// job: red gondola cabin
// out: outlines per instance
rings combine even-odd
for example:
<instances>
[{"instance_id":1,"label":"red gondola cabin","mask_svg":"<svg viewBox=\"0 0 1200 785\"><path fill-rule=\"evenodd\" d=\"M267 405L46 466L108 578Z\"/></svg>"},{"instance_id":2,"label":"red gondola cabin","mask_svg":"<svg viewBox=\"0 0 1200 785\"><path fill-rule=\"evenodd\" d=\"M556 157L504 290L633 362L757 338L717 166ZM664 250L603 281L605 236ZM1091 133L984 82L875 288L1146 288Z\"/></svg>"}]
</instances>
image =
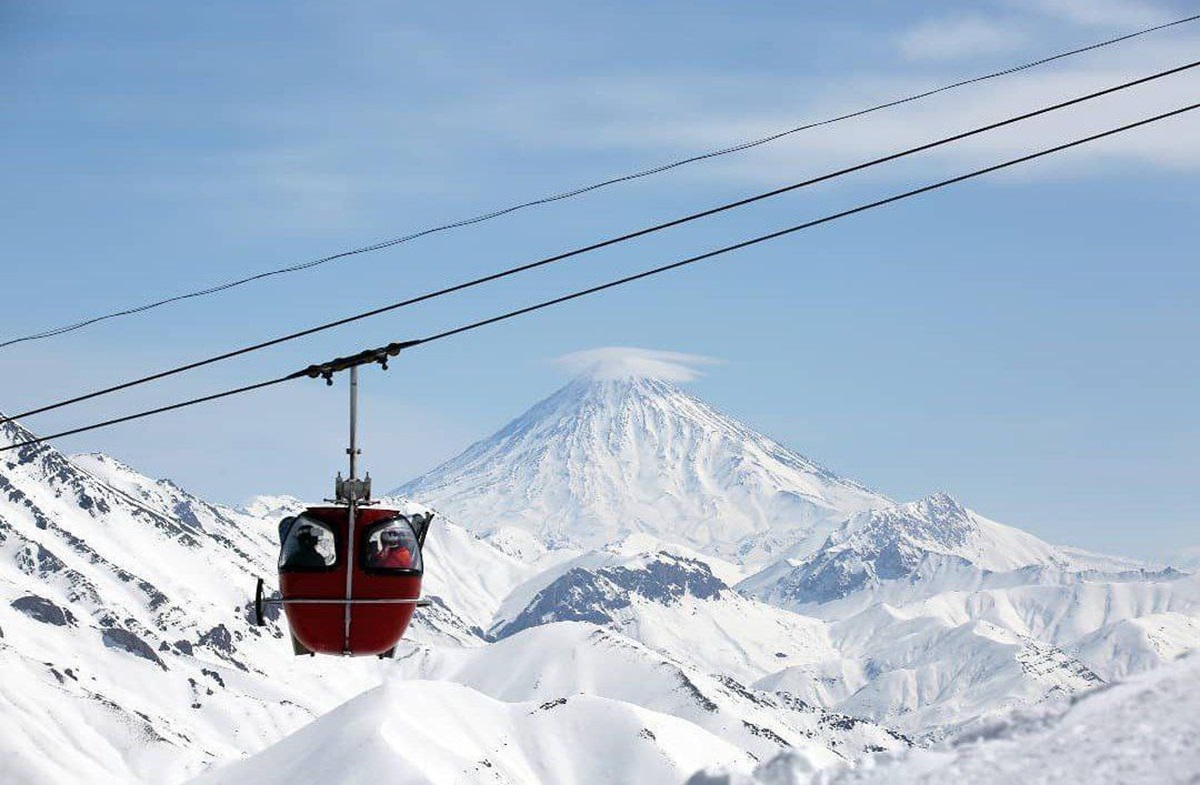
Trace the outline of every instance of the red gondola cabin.
<instances>
[{"instance_id":1,"label":"red gondola cabin","mask_svg":"<svg viewBox=\"0 0 1200 785\"><path fill-rule=\"evenodd\" d=\"M423 570L422 549L432 515L406 515L392 509L354 506L353 531L348 532L352 514L349 505L310 507L304 513L281 523L281 547L278 565L282 598L273 601L284 606L296 654L373 655L388 656L402 637L419 602Z\"/></svg>"}]
</instances>

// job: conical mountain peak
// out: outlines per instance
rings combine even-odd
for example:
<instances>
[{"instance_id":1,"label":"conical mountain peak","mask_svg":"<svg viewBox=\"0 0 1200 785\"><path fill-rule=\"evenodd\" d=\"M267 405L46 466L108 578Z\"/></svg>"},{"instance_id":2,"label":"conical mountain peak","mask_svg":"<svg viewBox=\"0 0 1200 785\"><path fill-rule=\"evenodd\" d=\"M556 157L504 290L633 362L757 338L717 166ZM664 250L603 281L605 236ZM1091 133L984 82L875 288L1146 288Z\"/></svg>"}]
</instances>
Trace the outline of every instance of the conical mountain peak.
<instances>
[{"instance_id":1,"label":"conical mountain peak","mask_svg":"<svg viewBox=\"0 0 1200 785\"><path fill-rule=\"evenodd\" d=\"M586 371L491 436L471 446L460 455L395 491L438 507L457 522L482 533L512 526L528 530L548 545L593 548L640 532L736 561L765 559L818 532L822 536L854 512L888 505L892 502L852 481L843 478L727 416L680 389L675 380L647 374Z\"/></svg>"}]
</instances>

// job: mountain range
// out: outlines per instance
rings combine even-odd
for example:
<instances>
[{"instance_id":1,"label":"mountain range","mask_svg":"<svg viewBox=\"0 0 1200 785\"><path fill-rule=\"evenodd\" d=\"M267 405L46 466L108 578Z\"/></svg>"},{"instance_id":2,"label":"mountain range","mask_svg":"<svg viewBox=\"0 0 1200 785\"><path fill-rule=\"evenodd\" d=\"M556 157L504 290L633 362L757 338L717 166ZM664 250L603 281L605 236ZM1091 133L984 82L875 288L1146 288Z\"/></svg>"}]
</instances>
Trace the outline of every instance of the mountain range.
<instances>
[{"instance_id":1,"label":"mountain range","mask_svg":"<svg viewBox=\"0 0 1200 785\"><path fill-rule=\"evenodd\" d=\"M205 502L169 480L153 480L105 455L64 456L45 444L0 454L0 653L8 675L0 689L0 782L274 782L318 771L329 782L352 782L383 772L401 782L681 782L697 769L718 767L739 777L790 749L815 769L833 771L873 755L907 756L909 747L935 745L1011 715L1148 671L1200 644L1200 580L1179 570L1047 543L1023 531L986 519L944 492L903 504L841 476L712 409L670 382L641 376L589 375L576 379L461 455L402 486L384 501L404 509L440 512L426 547L426 607L392 661L292 658L281 619L254 627L248 603L256 576L274 576L276 522L304 505L291 497L261 496L239 510ZM29 437L16 423L0 423L0 443Z\"/></svg>"}]
</instances>

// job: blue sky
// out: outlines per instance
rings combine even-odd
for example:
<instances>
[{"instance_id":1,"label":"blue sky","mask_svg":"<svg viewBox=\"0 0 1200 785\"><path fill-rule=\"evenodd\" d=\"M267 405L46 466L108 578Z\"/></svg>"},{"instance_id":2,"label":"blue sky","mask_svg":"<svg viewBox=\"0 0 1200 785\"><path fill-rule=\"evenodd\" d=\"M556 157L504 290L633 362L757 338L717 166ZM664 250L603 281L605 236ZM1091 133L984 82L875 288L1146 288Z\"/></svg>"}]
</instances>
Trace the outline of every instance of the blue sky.
<instances>
[{"instance_id":1,"label":"blue sky","mask_svg":"<svg viewBox=\"0 0 1200 785\"><path fill-rule=\"evenodd\" d=\"M457 3L43 3L0 10L0 85L5 96L1 338L356 246L742 140L1191 13L1195 5L1124 0L1003 0L963 3ZM720 358L690 391L831 467L905 500L944 488L986 515L1060 542L1154 558L1196 543L1200 381L1197 234L1200 119L1189 116L1028 167L814 230L687 271L411 353L385 374L364 374L365 463L388 488L448 457L563 383L555 357L601 346L637 346ZM546 208L57 338L0 350L0 410L13 411L313 324L814 174L1194 59L1200 28L1198 24ZM552 271L372 320L130 393L28 421L43 432L272 376L338 354L438 330L1194 101L1200 75L1188 74L889 168L822 186L564 264ZM319 497L342 462L343 392L301 384L61 441L67 451L102 450L217 500L238 502L259 491Z\"/></svg>"}]
</instances>

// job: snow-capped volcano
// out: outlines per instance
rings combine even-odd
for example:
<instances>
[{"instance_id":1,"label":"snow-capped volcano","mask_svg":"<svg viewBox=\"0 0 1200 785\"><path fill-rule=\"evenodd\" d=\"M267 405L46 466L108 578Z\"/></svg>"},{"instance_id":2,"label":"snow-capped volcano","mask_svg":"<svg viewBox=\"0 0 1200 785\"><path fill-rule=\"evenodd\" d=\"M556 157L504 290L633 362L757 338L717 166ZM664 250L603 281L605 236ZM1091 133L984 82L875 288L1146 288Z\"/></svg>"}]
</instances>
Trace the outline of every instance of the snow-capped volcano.
<instances>
[{"instance_id":1,"label":"snow-capped volcano","mask_svg":"<svg viewBox=\"0 0 1200 785\"><path fill-rule=\"evenodd\" d=\"M595 548L638 532L737 561L761 561L807 538L823 538L832 527L858 511L891 505L885 497L834 473L709 407L666 380L631 373L615 374L605 365L577 378L492 435L451 460L398 489L399 493L432 505L479 533L514 526L526 529L551 545Z\"/></svg>"}]
</instances>

